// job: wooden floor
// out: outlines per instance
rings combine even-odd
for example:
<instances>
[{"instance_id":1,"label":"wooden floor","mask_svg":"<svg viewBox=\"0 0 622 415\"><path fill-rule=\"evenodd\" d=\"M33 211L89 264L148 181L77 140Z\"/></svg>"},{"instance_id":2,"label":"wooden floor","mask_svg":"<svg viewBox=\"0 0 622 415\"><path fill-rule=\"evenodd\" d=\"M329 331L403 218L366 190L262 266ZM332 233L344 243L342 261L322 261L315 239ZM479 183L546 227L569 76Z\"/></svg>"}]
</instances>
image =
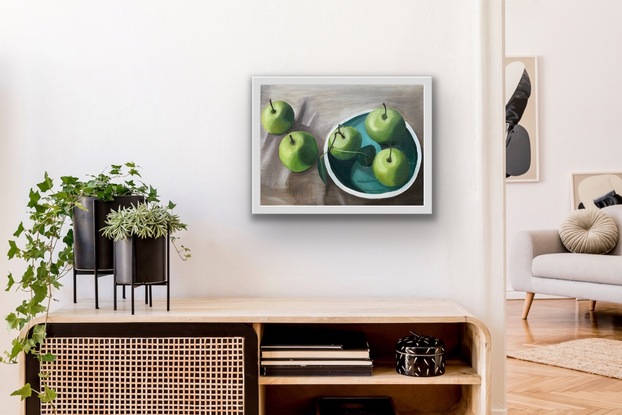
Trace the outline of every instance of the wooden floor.
<instances>
[{"instance_id":1,"label":"wooden floor","mask_svg":"<svg viewBox=\"0 0 622 415\"><path fill-rule=\"evenodd\" d=\"M507 358L507 398L508 414L524 415L531 414L609 414L622 414L622 381L595 375ZM546 345L580 338L595 337L622 340L622 304L598 302L594 313L589 311L589 301L579 301L572 299L544 299L539 301L536 296L527 320L520 320L523 300L507 300L507 351L517 350L533 345Z\"/></svg>"}]
</instances>

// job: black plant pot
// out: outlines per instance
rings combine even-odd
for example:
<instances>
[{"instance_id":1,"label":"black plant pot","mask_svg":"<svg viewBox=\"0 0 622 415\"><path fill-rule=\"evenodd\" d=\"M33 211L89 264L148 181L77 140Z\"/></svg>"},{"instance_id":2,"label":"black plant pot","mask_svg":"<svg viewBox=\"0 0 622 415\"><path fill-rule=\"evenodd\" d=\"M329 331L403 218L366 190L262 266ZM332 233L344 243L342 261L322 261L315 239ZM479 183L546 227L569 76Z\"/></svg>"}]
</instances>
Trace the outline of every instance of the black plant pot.
<instances>
[{"instance_id":1,"label":"black plant pot","mask_svg":"<svg viewBox=\"0 0 622 415\"><path fill-rule=\"evenodd\" d=\"M74 252L74 268L79 271L95 271L95 263L97 260L97 270L111 273L113 269L113 242L102 235L100 230L105 226L106 217L111 210L117 210L121 207L129 207L144 202L144 196L118 196L112 201L103 202L93 197L82 197L79 201L87 210L83 210L77 207L73 208Z\"/></svg>"},{"instance_id":2,"label":"black plant pot","mask_svg":"<svg viewBox=\"0 0 622 415\"><path fill-rule=\"evenodd\" d=\"M166 283L168 279L168 238L166 236L158 238L142 238L134 237L117 241L114 242L114 258L115 280L116 284L130 285Z\"/></svg>"},{"instance_id":3,"label":"black plant pot","mask_svg":"<svg viewBox=\"0 0 622 415\"><path fill-rule=\"evenodd\" d=\"M74 253L73 268L73 301L77 303L77 275L90 274L94 276L95 296L95 308L99 309L98 286L99 277L113 273L113 241L102 235L101 230L104 226L107 214L112 210L117 210L121 207L128 207L144 202L144 196L118 196L112 201L104 202L93 197L83 197L78 200L87 210L74 207L73 212Z\"/></svg>"},{"instance_id":4,"label":"black plant pot","mask_svg":"<svg viewBox=\"0 0 622 415\"><path fill-rule=\"evenodd\" d=\"M165 285L167 290L166 299L167 311L170 311L170 294L169 261L170 252L168 236L156 238L141 238L135 237L114 241L114 310L117 310L117 286L122 285L124 289L127 284L131 286L131 314L135 313L134 300L134 287L144 285L146 289L145 302L152 306L153 297L151 290L154 285Z\"/></svg>"}]
</instances>

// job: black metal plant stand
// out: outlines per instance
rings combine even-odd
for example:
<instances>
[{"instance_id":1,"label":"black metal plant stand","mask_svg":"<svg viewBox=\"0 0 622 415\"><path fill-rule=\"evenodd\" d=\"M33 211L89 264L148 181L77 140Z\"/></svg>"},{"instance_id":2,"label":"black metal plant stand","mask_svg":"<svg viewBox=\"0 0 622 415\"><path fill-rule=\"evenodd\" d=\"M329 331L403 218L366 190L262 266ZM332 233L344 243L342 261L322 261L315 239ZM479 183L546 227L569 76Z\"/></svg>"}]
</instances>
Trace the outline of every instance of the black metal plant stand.
<instances>
[{"instance_id":1,"label":"black metal plant stand","mask_svg":"<svg viewBox=\"0 0 622 415\"><path fill-rule=\"evenodd\" d=\"M131 314L135 315L135 288L143 286L145 287L145 304L148 304L151 308L153 305L153 294L152 290L153 286L166 286L166 297L167 311L170 311L170 237L167 233L166 239L165 260L165 277L163 281L151 282L137 281L136 246L136 238L132 238L131 242L132 246L131 282L119 282L116 275L114 277L114 291L113 296L114 310L117 310L117 289L119 286L123 287L123 297L125 300L125 286L130 286L131 292L130 298L131 300ZM115 265L117 262L117 251L115 248L114 252L115 260Z\"/></svg>"}]
</instances>

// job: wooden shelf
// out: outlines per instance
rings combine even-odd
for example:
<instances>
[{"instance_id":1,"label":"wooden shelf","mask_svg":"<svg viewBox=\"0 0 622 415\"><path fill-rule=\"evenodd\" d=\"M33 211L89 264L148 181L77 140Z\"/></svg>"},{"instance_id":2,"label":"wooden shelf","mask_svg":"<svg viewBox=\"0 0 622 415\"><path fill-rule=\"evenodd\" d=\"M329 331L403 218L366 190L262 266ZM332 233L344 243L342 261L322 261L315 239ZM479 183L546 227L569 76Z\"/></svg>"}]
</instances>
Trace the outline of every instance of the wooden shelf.
<instances>
[{"instance_id":1,"label":"wooden shelf","mask_svg":"<svg viewBox=\"0 0 622 415\"><path fill-rule=\"evenodd\" d=\"M260 390L260 415L292 415L313 413L315 399L322 396L391 396L400 414L434 413L486 415L490 413L490 337L487 328L477 319L451 300L393 299L348 299L335 301L302 299L279 305L286 306L288 310L277 318L272 316L259 323L253 324L260 340L267 325L272 330L282 330L284 334L292 326L308 326L364 331L369 341L374 365L372 376L260 376L258 381ZM445 374L434 377L412 377L399 374L395 371L395 343L399 338L409 334L411 330L424 334L437 336L446 342L447 357Z\"/></svg>"},{"instance_id":2,"label":"wooden shelf","mask_svg":"<svg viewBox=\"0 0 622 415\"><path fill-rule=\"evenodd\" d=\"M372 376L308 376L304 377L292 376L281 377L273 376L260 376L259 381L260 385L373 385L441 385L445 384L468 385L481 385L481 377L477 374L473 368L463 363L456 363L447 364L445 374L434 377L411 377L398 374L392 366L386 366L374 367Z\"/></svg>"}]
</instances>

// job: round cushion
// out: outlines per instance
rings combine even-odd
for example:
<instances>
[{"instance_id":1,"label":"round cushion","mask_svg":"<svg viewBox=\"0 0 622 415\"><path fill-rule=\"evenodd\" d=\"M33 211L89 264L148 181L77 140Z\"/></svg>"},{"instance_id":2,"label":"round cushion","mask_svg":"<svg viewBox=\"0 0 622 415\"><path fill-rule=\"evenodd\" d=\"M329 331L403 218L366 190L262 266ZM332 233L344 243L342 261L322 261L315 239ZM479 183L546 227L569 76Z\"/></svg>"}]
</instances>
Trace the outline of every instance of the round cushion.
<instances>
[{"instance_id":1,"label":"round cushion","mask_svg":"<svg viewBox=\"0 0 622 415\"><path fill-rule=\"evenodd\" d=\"M575 253L604 254L612 250L616 245L618 238L618 228L614 220L599 209L580 209L572 212L560 226L559 233L562 242L568 250Z\"/></svg>"}]
</instances>

